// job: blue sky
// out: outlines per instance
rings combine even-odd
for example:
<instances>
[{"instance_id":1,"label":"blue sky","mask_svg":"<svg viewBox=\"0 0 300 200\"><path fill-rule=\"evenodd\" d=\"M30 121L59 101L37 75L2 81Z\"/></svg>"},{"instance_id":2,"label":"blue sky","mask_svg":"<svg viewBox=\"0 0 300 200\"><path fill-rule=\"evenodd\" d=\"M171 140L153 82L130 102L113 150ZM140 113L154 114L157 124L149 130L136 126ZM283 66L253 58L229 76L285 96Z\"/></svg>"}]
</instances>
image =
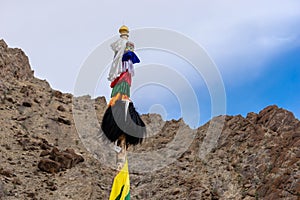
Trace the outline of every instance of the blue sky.
<instances>
[{"instance_id":1,"label":"blue sky","mask_svg":"<svg viewBox=\"0 0 300 200\"><path fill-rule=\"evenodd\" d=\"M266 66L257 78L243 82L242 84L231 87L227 87L227 98L229 103L227 108L234 114L240 113L244 115L249 111L248 109L250 106L252 111L257 112L268 105L276 104L277 105L293 112L299 120L300 112L300 107L299 105L300 95L299 91L300 87L300 48L294 48L296 49L291 49L278 55L266 62Z\"/></svg>"},{"instance_id":2,"label":"blue sky","mask_svg":"<svg viewBox=\"0 0 300 200\"><path fill-rule=\"evenodd\" d=\"M298 104L300 97L299 89L300 83L300 1L296 0L279 1L275 0L257 1L259 0L245 1L232 0L226 1L205 1L193 0L184 2L155 0L149 1L110 1L105 3L96 0L86 1L81 0L75 1L68 0L64 1L47 1L29 0L21 2L16 0L0 0L2 10L0 14L0 36L12 47L22 48L29 57L31 65L37 77L48 80L52 87L63 91L73 93L77 77L83 64L90 54L104 41L116 35L119 27L124 23L131 29L140 29L146 27L154 27L176 31L190 38L204 48L219 70L223 80L227 99L226 103L228 115L241 114L245 116L248 112L258 112L266 106L275 104L291 111L300 119L300 108ZM152 107L152 111L165 109L168 114L167 118L177 118L181 116L180 110L173 96L161 88L145 88L148 92L152 92L152 100L141 102L138 91L133 99L142 112L147 112ZM204 123L211 118L211 107L210 96L204 81L200 77L199 82L190 74L186 78L191 80L192 87L197 93L201 115L200 124ZM167 60L165 64L178 69L186 67L186 64L178 62L175 64L171 56L156 53L157 60ZM149 63L152 57L141 51L139 55L143 64ZM109 89L100 89L95 95L107 95ZM107 46L108 55L112 57L112 51ZM109 84L103 83L104 88Z\"/></svg>"}]
</instances>

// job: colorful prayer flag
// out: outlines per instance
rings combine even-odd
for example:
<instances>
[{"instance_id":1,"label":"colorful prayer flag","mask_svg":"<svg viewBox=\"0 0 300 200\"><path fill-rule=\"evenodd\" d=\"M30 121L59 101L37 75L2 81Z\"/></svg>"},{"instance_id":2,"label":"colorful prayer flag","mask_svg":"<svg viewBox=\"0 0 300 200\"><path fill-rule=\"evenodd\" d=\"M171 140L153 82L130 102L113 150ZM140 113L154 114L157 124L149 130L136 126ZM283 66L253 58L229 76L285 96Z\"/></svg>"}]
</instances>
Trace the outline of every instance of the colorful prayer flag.
<instances>
[{"instance_id":1,"label":"colorful prayer flag","mask_svg":"<svg viewBox=\"0 0 300 200\"><path fill-rule=\"evenodd\" d=\"M109 200L130 200L130 182L128 168L128 162L126 158L126 161L123 167L120 171L116 176L113 183L111 192Z\"/></svg>"}]
</instances>

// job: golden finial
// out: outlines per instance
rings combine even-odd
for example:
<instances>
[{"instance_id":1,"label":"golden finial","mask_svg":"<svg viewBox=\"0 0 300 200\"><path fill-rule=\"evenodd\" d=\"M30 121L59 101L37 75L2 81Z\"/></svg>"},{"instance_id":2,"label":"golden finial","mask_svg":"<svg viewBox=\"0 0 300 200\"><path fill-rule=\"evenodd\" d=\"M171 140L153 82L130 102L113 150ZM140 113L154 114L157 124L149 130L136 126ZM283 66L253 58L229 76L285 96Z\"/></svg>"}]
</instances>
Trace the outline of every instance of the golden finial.
<instances>
[{"instance_id":1,"label":"golden finial","mask_svg":"<svg viewBox=\"0 0 300 200\"><path fill-rule=\"evenodd\" d=\"M128 35L129 31L129 28L127 26L123 25L119 28L119 33L122 35L120 36L125 35L130 36Z\"/></svg>"}]
</instances>

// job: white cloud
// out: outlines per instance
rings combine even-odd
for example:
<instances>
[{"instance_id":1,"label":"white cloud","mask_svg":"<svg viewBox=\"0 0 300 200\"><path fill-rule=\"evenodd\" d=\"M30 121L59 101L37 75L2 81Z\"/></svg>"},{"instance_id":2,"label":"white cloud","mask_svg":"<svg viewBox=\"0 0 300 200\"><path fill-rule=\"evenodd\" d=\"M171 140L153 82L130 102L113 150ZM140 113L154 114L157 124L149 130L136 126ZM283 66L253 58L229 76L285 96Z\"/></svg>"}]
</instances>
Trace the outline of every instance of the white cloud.
<instances>
[{"instance_id":1,"label":"white cloud","mask_svg":"<svg viewBox=\"0 0 300 200\"><path fill-rule=\"evenodd\" d=\"M195 0L183 2L154 0L150 1L139 1L135 0L125 1L87 1L46 1L30 0L22 2L11 0L9 1L1 1L2 10L0 14L0 34L10 45L21 47L29 56L33 68L38 76L48 79L52 85L56 88L71 92L78 72L82 63L92 50L104 40L117 32L118 27L124 22L131 28L154 27L168 28L183 33L205 47L220 68L225 79L231 77L233 73L240 72L240 81L246 78L251 78L248 72L254 69L259 71L263 64L275 54L299 44L300 29L298 25L300 20L300 1L294 0L281 1L275 0L257 1L240 1L236 0L222 1L203 1Z\"/></svg>"},{"instance_id":2,"label":"white cloud","mask_svg":"<svg viewBox=\"0 0 300 200\"><path fill-rule=\"evenodd\" d=\"M298 25L300 18L300 2L298 1L233 1L230 3L224 1L221 6L219 3L217 7L212 9L214 13L201 23L197 30L198 35L192 35L196 40L201 42L215 61L221 70L224 77L228 80L233 80L235 84L245 80L251 79L258 74L265 66L264 64L268 61L275 55L300 45L300 29ZM232 79L233 75L236 78Z\"/></svg>"}]
</instances>

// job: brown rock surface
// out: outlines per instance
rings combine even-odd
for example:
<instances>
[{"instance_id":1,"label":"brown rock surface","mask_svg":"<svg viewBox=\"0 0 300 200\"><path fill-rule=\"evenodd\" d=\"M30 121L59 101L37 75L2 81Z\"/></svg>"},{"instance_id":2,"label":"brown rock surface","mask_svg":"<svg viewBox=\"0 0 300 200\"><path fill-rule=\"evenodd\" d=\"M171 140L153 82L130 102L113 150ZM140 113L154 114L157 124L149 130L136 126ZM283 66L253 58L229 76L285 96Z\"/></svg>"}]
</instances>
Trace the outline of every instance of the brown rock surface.
<instances>
[{"instance_id":1,"label":"brown rock surface","mask_svg":"<svg viewBox=\"0 0 300 200\"><path fill-rule=\"evenodd\" d=\"M97 132L99 125L91 120L83 113L93 111L96 119L101 120L106 106L106 101L104 97L99 97L94 100L87 96L75 98L70 94L66 94L52 89L47 82L34 77L29 65L27 56L19 49L8 48L4 41L0 39L0 76L4 77L0 81L0 198L11 200L20 199L81 199L108 199L112 181L115 175L116 171L102 162L103 155L98 152L103 146L99 146L99 134L92 135L88 133ZM182 119L164 122L159 115L149 114L143 116L148 128L149 137L142 145L129 149L129 155L154 151L160 152L164 155L163 149L167 147L177 136L180 131L185 135L193 134L193 142L167 166L159 168L155 171L143 172L134 171L134 159L129 164L131 183L131 199L284 199L295 200L300 198L300 123L291 112L275 106L270 106L257 113L249 113L247 117L237 116L219 116L195 130L189 128ZM40 159L44 164L63 165L66 169L53 174L41 171ZM74 118L75 109L78 119L82 121L82 129L84 133L79 136ZM221 124L222 133L216 137L211 146L204 144L214 138L208 136L213 135ZM79 157L74 156L75 151L84 157L84 161L77 164ZM54 156L54 160L39 155ZM180 141L185 142L185 137L179 137ZM84 145L86 141L90 141L90 145ZM198 156L203 150L207 152ZM61 158L66 159L60 164ZM67 149L59 152L58 149Z\"/></svg>"},{"instance_id":2,"label":"brown rock surface","mask_svg":"<svg viewBox=\"0 0 300 200\"><path fill-rule=\"evenodd\" d=\"M59 151L58 148L54 147L51 152L45 150L41 152L40 156L44 156L49 155L49 159L47 158L43 158L39 161L38 166L39 169L46 172L52 173L56 173L62 170L69 169L73 167L77 164L84 161L84 158L80 155L76 154L74 150L72 149L67 149L64 151Z\"/></svg>"},{"instance_id":3,"label":"brown rock surface","mask_svg":"<svg viewBox=\"0 0 300 200\"><path fill-rule=\"evenodd\" d=\"M5 41L1 39L0 42L0 73L1 79L6 78L7 78L7 80L12 77L21 80L28 80L32 78L33 78L33 72L30 67L28 58L22 50L17 48L9 48L5 42Z\"/></svg>"},{"instance_id":4,"label":"brown rock surface","mask_svg":"<svg viewBox=\"0 0 300 200\"><path fill-rule=\"evenodd\" d=\"M44 158L40 160L38 164L38 168L43 171L51 173L56 173L60 171L61 167L61 163L47 158Z\"/></svg>"}]
</instances>

